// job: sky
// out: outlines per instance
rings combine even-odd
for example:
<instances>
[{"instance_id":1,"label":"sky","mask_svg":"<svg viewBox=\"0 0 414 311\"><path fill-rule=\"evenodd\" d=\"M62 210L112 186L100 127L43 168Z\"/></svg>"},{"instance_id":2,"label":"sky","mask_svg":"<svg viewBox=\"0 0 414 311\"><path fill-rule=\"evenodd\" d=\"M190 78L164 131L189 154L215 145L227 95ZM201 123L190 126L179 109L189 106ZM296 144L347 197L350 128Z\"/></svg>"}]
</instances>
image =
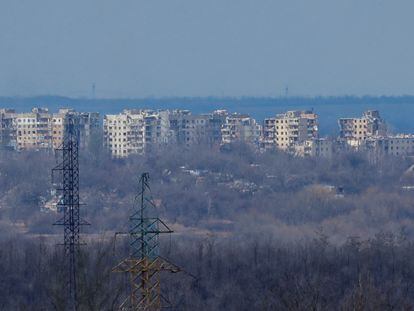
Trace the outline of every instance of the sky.
<instances>
[{"instance_id":1,"label":"sky","mask_svg":"<svg viewBox=\"0 0 414 311\"><path fill-rule=\"evenodd\" d=\"M95 96L99 98L113 98L191 96L283 96L287 87L290 96L383 95L414 95L414 17L414 1L410 0L70 0L0 0L0 96L60 95L74 97L92 97L92 84L96 87Z\"/></svg>"}]
</instances>

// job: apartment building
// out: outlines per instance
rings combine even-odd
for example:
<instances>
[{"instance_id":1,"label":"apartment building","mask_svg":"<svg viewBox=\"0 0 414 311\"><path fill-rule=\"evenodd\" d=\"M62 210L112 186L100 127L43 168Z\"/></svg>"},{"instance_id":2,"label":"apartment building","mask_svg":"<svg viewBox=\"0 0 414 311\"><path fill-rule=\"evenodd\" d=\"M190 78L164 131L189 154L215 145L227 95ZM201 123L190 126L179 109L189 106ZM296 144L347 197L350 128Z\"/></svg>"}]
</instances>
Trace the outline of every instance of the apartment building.
<instances>
[{"instance_id":1,"label":"apartment building","mask_svg":"<svg viewBox=\"0 0 414 311\"><path fill-rule=\"evenodd\" d=\"M63 143L65 117L69 113L73 114L79 117L80 144L81 148L88 145L92 133L99 130L100 126L99 113L80 113L76 112L72 109L61 109L56 113L51 113L47 108L33 108L31 112L25 113L16 113L14 110L0 109L0 145L17 150L29 150L56 149Z\"/></svg>"},{"instance_id":2,"label":"apartment building","mask_svg":"<svg viewBox=\"0 0 414 311\"><path fill-rule=\"evenodd\" d=\"M145 139L145 148L150 149L158 146L167 144L169 142L171 134L169 126L169 111L165 110L166 111L148 111L144 118L144 123L145 129L144 133Z\"/></svg>"},{"instance_id":3,"label":"apartment building","mask_svg":"<svg viewBox=\"0 0 414 311\"><path fill-rule=\"evenodd\" d=\"M16 150L25 150L52 149L52 142L51 121L52 117L47 108L33 108L31 113L20 113L15 116L13 125L16 132Z\"/></svg>"},{"instance_id":4,"label":"apartment building","mask_svg":"<svg viewBox=\"0 0 414 311\"><path fill-rule=\"evenodd\" d=\"M255 122L256 120L246 115L234 113L226 117L226 118L221 130L222 140L222 144L226 144L236 142L243 142L253 144L258 144L260 139L261 131L261 126Z\"/></svg>"},{"instance_id":5,"label":"apartment building","mask_svg":"<svg viewBox=\"0 0 414 311\"><path fill-rule=\"evenodd\" d=\"M123 112L117 115L105 115L103 123L104 135L104 144L114 157L125 157L131 154L140 154L144 152L144 112L140 110L124 110Z\"/></svg>"},{"instance_id":6,"label":"apartment building","mask_svg":"<svg viewBox=\"0 0 414 311\"><path fill-rule=\"evenodd\" d=\"M263 149L279 148L277 149L287 150L297 144L311 139L318 138L318 115L311 111L289 111L285 113L276 115L274 118L268 118L264 120L263 132L261 144Z\"/></svg>"},{"instance_id":7,"label":"apartment building","mask_svg":"<svg viewBox=\"0 0 414 311\"><path fill-rule=\"evenodd\" d=\"M169 119L170 123L170 129L172 134L172 138L171 142L175 142L179 144L184 144L188 146L194 144L201 144L212 145L221 143L221 129L225 121L227 114L226 110L217 110L210 114L192 115L190 111L186 110L175 110L170 113Z\"/></svg>"},{"instance_id":8,"label":"apartment building","mask_svg":"<svg viewBox=\"0 0 414 311\"><path fill-rule=\"evenodd\" d=\"M0 109L0 148L10 148L14 149L15 147L14 141L15 133L13 125L15 114L16 116L15 110L11 109Z\"/></svg>"},{"instance_id":9,"label":"apartment building","mask_svg":"<svg viewBox=\"0 0 414 311\"><path fill-rule=\"evenodd\" d=\"M186 134L186 128L187 120L192 117L191 112L192 111L186 110L182 110L176 109L178 110L172 110L169 115L169 126L172 134L170 138L170 142L176 144L180 144L185 143L187 139Z\"/></svg>"},{"instance_id":10,"label":"apartment building","mask_svg":"<svg viewBox=\"0 0 414 311\"><path fill-rule=\"evenodd\" d=\"M80 112L75 114L79 117L80 137L80 148L87 148L90 144L92 139L98 139L98 136L102 136L101 123L100 114L97 112Z\"/></svg>"},{"instance_id":11,"label":"apartment building","mask_svg":"<svg viewBox=\"0 0 414 311\"><path fill-rule=\"evenodd\" d=\"M61 108L58 112L51 115L51 129L52 145L55 150L63 143L65 118L69 114L76 115L79 119L80 148L84 148L88 146L93 135L98 134L100 127L100 118L99 113L93 112L92 113L86 112L77 112L73 109L69 108Z\"/></svg>"},{"instance_id":12,"label":"apartment building","mask_svg":"<svg viewBox=\"0 0 414 311\"><path fill-rule=\"evenodd\" d=\"M201 144L210 144L210 115L190 115L185 116L182 120L182 125L178 132L178 142L186 145Z\"/></svg>"},{"instance_id":13,"label":"apartment building","mask_svg":"<svg viewBox=\"0 0 414 311\"><path fill-rule=\"evenodd\" d=\"M63 142L64 132L65 116L68 112L73 110L67 109L60 109L58 113L54 114L52 114L51 125L51 131L52 145L54 149L60 148L58 147L61 146Z\"/></svg>"},{"instance_id":14,"label":"apartment building","mask_svg":"<svg viewBox=\"0 0 414 311\"><path fill-rule=\"evenodd\" d=\"M213 145L221 144L222 140L222 129L226 122L226 119L229 115L227 111L222 109L220 110L216 110L211 114L210 123L211 133L210 131L211 137L211 141Z\"/></svg>"},{"instance_id":15,"label":"apartment building","mask_svg":"<svg viewBox=\"0 0 414 311\"><path fill-rule=\"evenodd\" d=\"M376 137L386 136L387 132L386 125L385 121L380 117L379 111L374 110L370 110L363 113L362 117L358 118L343 118L339 119L340 134L340 138L353 148L358 148L363 145L365 141L369 138Z\"/></svg>"},{"instance_id":16,"label":"apartment building","mask_svg":"<svg viewBox=\"0 0 414 311\"><path fill-rule=\"evenodd\" d=\"M104 115L104 144L114 157L126 157L132 154L141 154L150 149L160 145L168 143L170 135L168 113L168 111L158 111L134 109L130 110L125 110L121 113L116 115Z\"/></svg>"}]
</instances>

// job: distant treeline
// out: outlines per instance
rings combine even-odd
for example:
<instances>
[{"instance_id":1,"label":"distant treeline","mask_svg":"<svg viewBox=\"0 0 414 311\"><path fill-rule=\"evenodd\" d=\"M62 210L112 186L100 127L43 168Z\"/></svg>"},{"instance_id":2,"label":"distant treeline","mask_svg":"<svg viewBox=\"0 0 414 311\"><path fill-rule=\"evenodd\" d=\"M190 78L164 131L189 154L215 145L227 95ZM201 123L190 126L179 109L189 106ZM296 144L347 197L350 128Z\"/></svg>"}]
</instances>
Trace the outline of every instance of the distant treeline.
<instances>
[{"instance_id":1,"label":"distant treeline","mask_svg":"<svg viewBox=\"0 0 414 311\"><path fill-rule=\"evenodd\" d=\"M414 133L414 124L409 116L414 114L414 96L383 96L379 97L367 96L358 97L354 96L324 97L228 97L220 98L214 97L162 98L120 99L105 99L73 98L54 96L24 97L0 97L0 108L14 108L19 111L28 111L33 107L47 107L52 110L56 110L62 107L71 107L79 111L91 111L103 114L117 113L126 108L173 109L189 109L195 114L211 112L216 109L226 109L230 111L249 114L260 122L265 118L287 110L302 109L313 109L321 116L321 134L328 135L337 130L337 119L341 117L351 117L360 115L366 109L378 109L396 132Z\"/></svg>"}]
</instances>

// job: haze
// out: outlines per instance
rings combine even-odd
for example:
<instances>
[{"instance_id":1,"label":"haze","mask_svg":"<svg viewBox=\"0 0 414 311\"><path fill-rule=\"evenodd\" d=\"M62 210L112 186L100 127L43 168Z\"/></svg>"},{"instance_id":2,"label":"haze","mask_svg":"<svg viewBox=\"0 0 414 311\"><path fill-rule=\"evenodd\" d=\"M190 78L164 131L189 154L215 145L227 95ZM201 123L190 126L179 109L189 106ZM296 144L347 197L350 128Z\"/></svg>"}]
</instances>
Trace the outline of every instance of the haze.
<instances>
[{"instance_id":1,"label":"haze","mask_svg":"<svg viewBox=\"0 0 414 311\"><path fill-rule=\"evenodd\" d=\"M96 0L74 0L70 1L42 0L31 1L2 0L0 4L0 96L28 96L49 94L79 97L91 97L92 83L96 84L96 97L199 96L280 96L288 86L290 95L390 95L413 94L414 68L414 42L412 38L414 1L348 0L344 1L320 0L259 1L237 0L150 0L124 0L120 1Z\"/></svg>"}]
</instances>

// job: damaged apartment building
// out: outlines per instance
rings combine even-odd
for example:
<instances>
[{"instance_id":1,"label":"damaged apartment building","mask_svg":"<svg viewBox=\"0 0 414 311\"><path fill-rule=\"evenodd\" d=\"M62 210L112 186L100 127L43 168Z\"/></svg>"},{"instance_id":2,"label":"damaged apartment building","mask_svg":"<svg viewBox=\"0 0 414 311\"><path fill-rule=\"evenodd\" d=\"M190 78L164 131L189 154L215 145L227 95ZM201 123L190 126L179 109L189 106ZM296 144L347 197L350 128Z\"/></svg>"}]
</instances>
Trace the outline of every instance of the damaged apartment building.
<instances>
[{"instance_id":1,"label":"damaged apartment building","mask_svg":"<svg viewBox=\"0 0 414 311\"><path fill-rule=\"evenodd\" d=\"M276 149L288 152L300 156L314 156L331 157L333 153L333 142L329 139L319 137L319 130L318 115L312 111L303 111L298 110L294 111L287 111L286 113L278 114L274 117L264 119L263 132L261 140L261 148L265 150Z\"/></svg>"},{"instance_id":2,"label":"damaged apartment building","mask_svg":"<svg viewBox=\"0 0 414 311\"><path fill-rule=\"evenodd\" d=\"M247 115L235 113L227 116L221 130L222 140L222 144L228 144L238 142L243 142L255 146L259 144L261 133L261 126L256 121L256 120Z\"/></svg>"},{"instance_id":3,"label":"damaged apartment building","mask_svg":"<svg viewBox=\"0 0 414 311\"><path fill-rule=\"evenodd\" d=\"M74 114L79 117L79 124L81 140L81 147L87 146L93 132L99 133L100 122L98 113L84 113L76 112L71 109L61 109L56 113L51 113L47 108L33 108L31 112L17 113L13 110L7 109L0 110L0 125L1 129L0 136L1 147L20 151L25 150L50 150L58 148L62 144L64 132L63 129L65 116L69 113Z\"/></svg>"},{"instance_id":4,"label":"damaged apartment building","mask_svg":"<svg viewBox=\"0 0 414 311\"><path fill-rule=\"evenodd\" d=\"M132 154L141 154L155 145L159 145L168 143L170 133L169 128L168 115L167 111L157 111L142 109L128 109L119 114L113 115L105 115L103 123L104 135L104 144L114 157L126 157Z\"/></svg>"},{"instance_id":5,"label":"damaged apartment building","mask_svg":"<svg viewBox=\"0 0 414 311\"><path fill-rule=\"evenodd\" d=\"M104 143L106 147L114 157L126 157L132 154L142 154L151 149L170 144L181 146L188 146L196 144L209 145L209 146L220 144L222 140L222 134L221 130L228 113L224 110L219 110L209 114L194 115L188 110L163 110L133 109L131 110L125 110L117 115L104 115Z\"/></svg>"},{"instance_id":6,"label":"damaged apartment building","mask_svg":"<svg viewBox=\"0 0 414 311\"><path fill-rule=\"evenodd\" d=\"M351 148L358 149L365 146L365 142L369 139L372 139L378 137L385 137L387 134L387 129L386 125L385 120L381 118L379 111L375 110L369 110L365 111L361 117L353 118L341 118L338 122L340 130L340 140L347 146Z\"/></svg>"},{"instance_id":7,"label":"damaged apartment building","mask_svg":"<svg viewBox=\"0 0 414 311\"><path fill-rule=\"evenodd\" d=\"M11 109L0 109L0 148L15 149L15 141L14 139L15 135L15 131L13 125L13 121L15 114L15 110Z\"/></svg>"}]
</instances>

